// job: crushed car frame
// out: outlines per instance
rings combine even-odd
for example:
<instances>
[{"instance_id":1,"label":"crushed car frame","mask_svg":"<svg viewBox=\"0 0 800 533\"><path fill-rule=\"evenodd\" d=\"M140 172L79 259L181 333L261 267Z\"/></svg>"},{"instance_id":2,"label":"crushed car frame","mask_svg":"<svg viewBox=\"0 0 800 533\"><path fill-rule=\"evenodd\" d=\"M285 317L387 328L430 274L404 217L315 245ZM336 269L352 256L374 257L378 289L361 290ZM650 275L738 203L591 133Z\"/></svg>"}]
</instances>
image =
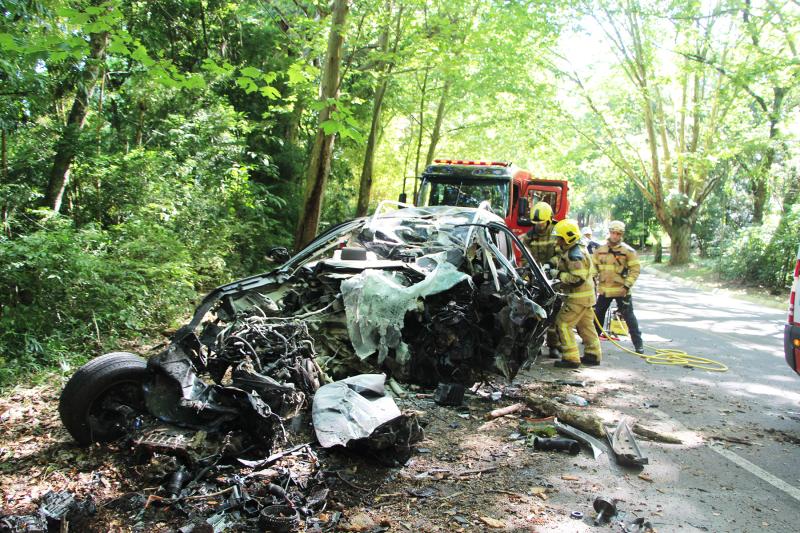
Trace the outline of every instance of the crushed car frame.
<instances>
[{"instance_id":1,"label":"crushed car frame","mask_svg":"<svg viewBox=\"0 0 800 533\"><path fill-rule=\"evenodd\" d=\"M383 380L366 376L348 380L325 395L328 405L337 406L339 419L321 415L328 409L314 400L317 389L328 383L368 372L383 371L398 380L432 386L441 383L472 384L492 372L510 380L530 357L538 354L545 332L562 304L561 297L504 222L485 204L477 209L454 207L416 208L383 201L373 216L345 222L328 230L275 270L220 286L204 298L190 321L173 335L166 349L146 361L134 354L119 352L99 357L75 372L62 393L59 408L65 428L81 444L127 438L140 451L180 456L181 468L198 471L225 458L252 465L244 456L266 457L276 446L289 444L286 427L303 427L290 421L308 416L314 401L314 419L327 421L316 433L319 443L362 444L374 433L380 448L416 440L422 435L413 418L384 406L386 402L346 400L355 393L379 397ZM393 414L364 433L347 426L359 418L346 411L363 403Z\"/></svg>"}]
</instances>

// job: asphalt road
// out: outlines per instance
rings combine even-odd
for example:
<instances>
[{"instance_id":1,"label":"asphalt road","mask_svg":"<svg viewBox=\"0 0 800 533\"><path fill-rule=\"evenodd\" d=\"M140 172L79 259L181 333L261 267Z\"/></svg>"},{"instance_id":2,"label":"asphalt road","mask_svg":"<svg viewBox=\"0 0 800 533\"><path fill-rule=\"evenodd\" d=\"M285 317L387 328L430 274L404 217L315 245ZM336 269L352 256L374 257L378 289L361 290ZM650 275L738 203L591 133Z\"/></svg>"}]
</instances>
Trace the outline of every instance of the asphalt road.
<instances>
[{"instance_id":1,"label":"asphalt road","mask_svg":"<svg viewBox=\"0 0 800 533\"><path fill-rule=\"evenodd\" d=\"M645 272L641 275L634 294L634 304L646 344L655 347L675 348L723 362L730 370L720 373L674 366L653 365L604 341L603 366L577 371L577 375L592 382L596 393L602 396L597 413L609 420L618 417L619 412L634 416L639 422L679 436L685 441L682 445L639 441L650 462L639 477L639 471L621 468L604 456L596 462L581 455L575 466L584 470L593 488L580 495L588 500L601 493L621 500L618 508L650 520L659 532L678 531L746 532L765 531L800 531L800 380L785 364L782 349L785 312L701 290ZM588 517L581 522L564 520L557 531L595 531ZM536 365L549 373L559 371L547 369L547 361ZM565 495L571 489L564 485L558 492ZM631 347L626 338L620 344Z\"/></svg>"}]
</instances>

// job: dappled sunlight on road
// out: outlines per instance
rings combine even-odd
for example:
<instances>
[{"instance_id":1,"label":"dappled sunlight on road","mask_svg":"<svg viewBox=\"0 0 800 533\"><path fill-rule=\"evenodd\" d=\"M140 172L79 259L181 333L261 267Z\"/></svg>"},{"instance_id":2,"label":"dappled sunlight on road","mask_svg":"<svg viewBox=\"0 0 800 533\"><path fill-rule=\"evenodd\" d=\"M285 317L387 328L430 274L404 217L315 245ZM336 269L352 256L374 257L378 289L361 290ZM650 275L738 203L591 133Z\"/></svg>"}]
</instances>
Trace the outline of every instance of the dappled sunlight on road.
<instances>
[{"instance_id":1,"label":"dappled sunlight on road","mask_svg":"<svg viewBox=\"0 0 800 533\"><path fill-rule=\"evenodd\" d=\"M731 343L733 347L740 350L753 351L757 351L762 354L783 359L784 359L784 352L776 347L782 345L782 338L775 341L775 349L771 350L769 346L766 346L762 343L740 342Z\"/></svg>"},{"instance_id":2,"label":"dappled sunlight on road","mask_svg":"<svg viewBox=\"0 0 800 533\"><path fill-rule=\"evenodd\" d=\"M689 321L681 325L689 328L710 331L720 333L731 333L739 335L764 337L775 333L776 329L775 325L767 323L755 323L737 318L736 320L732 320L721 322L717 320L701 320Z\"/></svg>"},{"instance_id":3,"label":"dappled sunlight on road","mask_svg":"<svg viewBox=\"0 0 800 533\"><path fill-rule=\"evenodd\" d=\"M800 387L793 387L793 391L782 388L778 388L778 384L797 384L796 376L787 372L787 375L769 374L758 376L760 383L755 383L739 380L726 379L721 374L719 380L707 379L690 376L682 378L680 382L709 389L720 388L728 395L743 398L754 399L768 396L773 398L774 404L781 403L799 405L800 401ZM776 382L775 386L762 382Z\"/></svg>"},{"instance_id":4,"label":"dappled sunlight on road","mask_svg":"<svg viewBox=\"0 0 800 533\"><path fill-rule=\"evenodd\" d=\"M718 384L731 395L746 398L753 398L757 396L769 396L788 403L800 404L800 393L788 391L787 390L764 384L739 381L729 381Z\"/></svg>"}]
</instances>

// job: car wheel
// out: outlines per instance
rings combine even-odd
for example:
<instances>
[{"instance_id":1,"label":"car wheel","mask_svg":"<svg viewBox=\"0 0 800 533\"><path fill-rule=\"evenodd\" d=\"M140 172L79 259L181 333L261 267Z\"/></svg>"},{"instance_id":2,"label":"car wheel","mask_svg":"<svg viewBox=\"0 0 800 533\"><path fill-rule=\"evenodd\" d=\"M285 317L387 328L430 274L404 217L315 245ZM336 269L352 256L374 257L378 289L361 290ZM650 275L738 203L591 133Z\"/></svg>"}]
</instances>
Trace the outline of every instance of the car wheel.
<instances>
[{"instance_id":1,"label":"car wheel","mask_svg":"<svg viewBox=\"0 0 800 533\"><path fill-rule=\"evenodd\" d=\"M134 354L126 352L112 352L96 358L79 369L68 381L61 394L59 402L59 413L63 424L72 437L81 445L88 445L94 442L107 442L119 438L127 431L128 422L138 414L146 411L142 386L149 376L145 360Z\"/></svg>"}]
</instances>

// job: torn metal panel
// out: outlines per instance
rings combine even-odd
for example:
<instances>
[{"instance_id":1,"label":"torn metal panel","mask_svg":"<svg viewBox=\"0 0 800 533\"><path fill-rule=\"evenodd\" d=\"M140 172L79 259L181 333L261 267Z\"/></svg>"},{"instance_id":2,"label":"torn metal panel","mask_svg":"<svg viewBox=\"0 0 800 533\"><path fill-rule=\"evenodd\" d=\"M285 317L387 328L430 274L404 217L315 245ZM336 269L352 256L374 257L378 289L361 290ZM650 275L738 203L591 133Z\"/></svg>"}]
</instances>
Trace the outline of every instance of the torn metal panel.
<instances>
[{"instance_id":1,"label":"torn metal panel","mask_svg":"<svg viewBox=\"0 0 800 533\"><path fill-rule=\"evenodd\" d=\"M606 432L610 447L620 465L627 466L643 466L649 463L648 458L644 457L631 430L628 417L622 417L613 433Z\"/></svg>"},{"instance_id":2,"label":"torn metal panel","mask_svg":"<svg viewBox=\"0 0 800 533\"><path fill-rule=\"evenodd\" d=\"M367 438L380 426L400 417L401 412L391 397L385 395L384 386L385 374L367 374L353 377L326 385L320 388L315 395L312 408L312 419L317 438L323 447L330 447L338 445L346 445L351 441Z\"/></svg>"},{"instance_id":3,"label":"torn metal panel","mask_svg":"<svg viewBox=\"0 0 800 533\"><path fill-rule=\"evenodd\" d=\"M558 419L554 419L553 423L558 432L584 443L591 448L594 460L604 453L603 447L600 442L600 441L584 432L567 424L562 423Z\"/></svg>"}]
</instances>

